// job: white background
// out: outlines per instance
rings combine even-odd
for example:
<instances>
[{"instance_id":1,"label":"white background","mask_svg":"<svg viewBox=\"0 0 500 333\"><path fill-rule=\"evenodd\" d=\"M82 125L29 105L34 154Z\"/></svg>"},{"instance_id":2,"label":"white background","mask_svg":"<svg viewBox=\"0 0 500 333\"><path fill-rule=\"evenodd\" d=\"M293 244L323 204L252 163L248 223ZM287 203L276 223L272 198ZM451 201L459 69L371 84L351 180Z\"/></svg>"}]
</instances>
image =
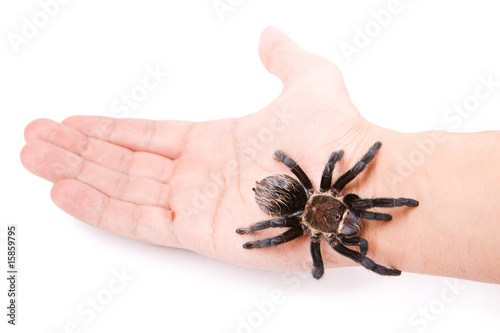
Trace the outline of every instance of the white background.
<instances>
[{"instance_id":1,"label":"white background","mask_svg":"<svg viewBox=\"0 0 500 333\"><path fill-rule=\"evenodd\" d=\"M374 123L400 131L420 131L438 128L459 131L500 130L500 87L457 127L443 119L446 110L473 94L481 76L491 75L500 82L500 21L497 1L400 1L401 11L348 62L340 47L342 42L353 44L357 28L362 29L374 19L369 13L387 8L389 1L283 1L232 0L233 8L220 18L211 1L120 1L73 0L61 6L55 16L16 52L8 38L9 33L21 34L24 16L30 20L42 9L35 0L2 1L0 5L0 108L3 118L0 124L2 149L1 170L1 232L4 236L7 223L17 223L19 242L18 327L6 325L6 280L1 279L0 327L8 327L9 332L62 332L73 320L83 332L236 332L242 321L253 323L241 332L341 332L438 332L467 331L498 332L500 328L500 286L404 273L400 278L383 278L361 268L330 269L322 280L316 282L308 273L301 275L246 269L184 251L139 243L87 226L59 210L49 199L50 183L27 172L19 162L25 124L41 116L59 121L73 114L123 116L112 112L112 101L141 82L148 66L159 66L171 75L127 116L140 118L202 120L241 116L259 110L278 95L282 84L262 67L256 50L260 33L267 25L276 25L306 49L329 58L340 66L353 100L363 115ZM104 296L115 271L124 270L134 278L92 318L76 313L89 297ZM268 306L273 294L281 293L280 304ZM5 262L5 238L1 238L1 261ZM430 308L428 320L418 312ZM456 282L462 290L448 289ZM260 311L255 303L268 304Z\"/></svg>"}]
</instances>

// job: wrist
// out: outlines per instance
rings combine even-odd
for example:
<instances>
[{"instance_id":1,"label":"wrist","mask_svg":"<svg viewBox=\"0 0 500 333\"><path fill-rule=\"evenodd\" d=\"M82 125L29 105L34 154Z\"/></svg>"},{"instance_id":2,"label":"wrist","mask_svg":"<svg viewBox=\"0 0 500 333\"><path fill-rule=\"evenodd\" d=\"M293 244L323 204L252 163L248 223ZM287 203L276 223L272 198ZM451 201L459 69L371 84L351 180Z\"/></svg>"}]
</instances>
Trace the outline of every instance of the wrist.
<instances>
[{"instance_id":1,"label":"wrist","mask_svg":"<svg viewBox=\"0 0 500 333\"><path fill-rule=\"evenodd\" d=\"M415 245L420 243L415 241L419 234L409 233L408 225L412 224L416 226L421 218L421 206L429 190L425 187L428 183L425 167L425 161L427 157L424 144L428 144L426 137L429 133L402 133L374 126L366 137L364 145L369 146L378 140L383 144L375 159L353 185L352 192L363 198L398 198L402 197L414 199L420 202L420 207L373 208L372 211L390 214L392 217L392 221L363 220L363 228L361 236L369 242L369 250L367 256L379 264L404 271L414 271L414 264L413 260L419 250Z\"/></svg>"},{"instance_id":2,"label":"wrist","mask_svg":"<svg viewBox=\"0 0 500 333\"><path fill-rule=\"evenodd\" d=\"M407 197L420 201L420 205L415 208L392 208L383 210L393 216L393 220L384 224L379 221L365 221L365 235L371 247L368 256L382 264L407 272L446 276L489 282L500 282L500 270L496 264L500 258L500 249L497 238L500 227L495 217L500 213L496 200L500 197L498 172L500 165L496 152L500 143L500 134L496 132L466 133L452 133L441 131L430 131L416 134L395 133L397 140L391 141L390 148L377 157L374 176L378 190L372 196Z\"/></svg>"},{"instance_id":3,"label":"wrist","mask_svg":"<svg viewBox=\"0 0 500 333\"><path fill-rule=\"evenodd\" d=\"M360 123L350 141L344 143L342 147L345 151L344 157L335 169L334 177L338 177L354 165L368 150L375 142L380 141L382 145L375 158L355 179L344 188L342 194L354 193L363 198L375 198L379 197L394 198L404 197L419 200L422 196L418 182L413 179L411 174L403 174L399 168L401 164L401 157L411 150L410 145L420 138L420 134L405 134L379 127L365 121ZM401 246L397 237L404 232L404 224L409 222L412 213L419 208L398 207L394 208L374 208L369 210L391 214L393 217L392 221L363 220L363 226L360 236L368 240L368 251L367 256L378 264L398 269L403 269L405 253L399 251ZM334 256L330 266L339 266L339 260Z\"/></svg>"}]
</instances>

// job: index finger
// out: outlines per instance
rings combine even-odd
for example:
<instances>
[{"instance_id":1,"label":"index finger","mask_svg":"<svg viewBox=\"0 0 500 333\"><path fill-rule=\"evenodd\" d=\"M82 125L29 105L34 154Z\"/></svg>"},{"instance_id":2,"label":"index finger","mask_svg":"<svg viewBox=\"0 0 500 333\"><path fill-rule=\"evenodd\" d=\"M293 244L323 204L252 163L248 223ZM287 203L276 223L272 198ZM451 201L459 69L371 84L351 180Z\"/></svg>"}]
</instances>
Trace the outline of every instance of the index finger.
<instances>
[{"instance_id":1,"label":"index finger","mask_svg":"<svg viewBox=\"0 0 500 333\"><path fill-rule=\"evenodd\" d=\"M183 121L158 121L143 119L117 119L108 117L96 116L74 116L66 119L61 123L75 128L86 136L110 142L120 146L128 148L134 151L138 151L149 152L162 155L174 160L179 157L195 123Z\"/></svg>"}]
</instances>

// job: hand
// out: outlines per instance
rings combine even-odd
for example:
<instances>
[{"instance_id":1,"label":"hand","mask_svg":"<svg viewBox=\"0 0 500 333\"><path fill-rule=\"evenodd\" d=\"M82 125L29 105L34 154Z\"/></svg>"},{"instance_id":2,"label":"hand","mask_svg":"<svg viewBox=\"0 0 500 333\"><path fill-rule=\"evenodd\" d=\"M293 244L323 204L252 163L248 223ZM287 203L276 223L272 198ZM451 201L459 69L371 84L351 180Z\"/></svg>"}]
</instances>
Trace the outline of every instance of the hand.
<instances>
[{"instance_id":1,"label":"hand","mask_svg":"<svg viewBox=\"0 0 500 333\"><path fill-rule=\"evenodd\" d=\"M29 171L54 183L51 196L56 205L69 214L91 225L140 241L167 246L186 248L208 256L246 266L284 270L310 270L312 266L309 250L309 237L303 237L281 246L252 250L242 249L243 242L278 235L283 229L266 230L252 235L237 235L235 230L269 218L256 205L252 189L257 181L273 173L282 172L290 174L287 168L273 159L274 150L281 149L298 162L317 188L324 165L332 151L342 149L346 152L343 160L336 165L335 176L347 170L362 156L373 143L384 138L389 132L371 124L361 117L351 101L338 68L328 60L304 51L276 28L269 27L261 35L259 51L263 65L283 82L283 90L279 97L259 112L242 118L197 123L176 121L158 121L82 116L71 117L59 123L46 119L38 119L29 124L25 131L26 144L21 153L22 162ZM326 267L356 265L351 261L339 255L323 241L322 248ZM374 197L378 192L392 195L370 180L372 186L367 190L354 180L345 190ZM377 168L381 161L371 164L370 179ZM383 161L384 147L377 158ZM380 264L391 264L381 257Z\"/></svg>"}]
</instances>

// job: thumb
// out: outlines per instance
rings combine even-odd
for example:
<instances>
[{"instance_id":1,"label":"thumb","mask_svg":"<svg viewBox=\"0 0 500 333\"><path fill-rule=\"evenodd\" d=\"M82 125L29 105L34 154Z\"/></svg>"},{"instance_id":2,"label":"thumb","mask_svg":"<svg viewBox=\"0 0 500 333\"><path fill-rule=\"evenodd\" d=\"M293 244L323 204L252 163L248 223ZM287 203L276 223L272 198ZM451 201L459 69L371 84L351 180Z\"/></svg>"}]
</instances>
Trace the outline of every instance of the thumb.
<instances>
[{"instance_id":1,"label":"thumb","mask_svg":"<svg viewBox=\"0 0 500 333\"><path fill-rule=\"evenodd\" d=\"M259 54L262 62L268 71L279 78L284 84L296 73L305 67L308 53L303 50L291 39L277 28L273 26L269 26L262 32L259 43Z\"/></svg>"},{"instance_id":2,"label":"thumb","mask_svg":"<svg viewBox=\"0 0 500 333\"><path fill-rule=\"evenodd\" d=\"M348 96L344 81L339 69L335 64L327 59L317 55L306 52L301 48L290 38L274 26L268 26L261 34L259 45L259 54L262 62L266 69L280 79L285 87L291 82L302 74L307 71L316 71L315 75L318 79L323 77L324 81L323 84L330 84L329 89L333 89Z\"/></svg>"}]
</instances>

